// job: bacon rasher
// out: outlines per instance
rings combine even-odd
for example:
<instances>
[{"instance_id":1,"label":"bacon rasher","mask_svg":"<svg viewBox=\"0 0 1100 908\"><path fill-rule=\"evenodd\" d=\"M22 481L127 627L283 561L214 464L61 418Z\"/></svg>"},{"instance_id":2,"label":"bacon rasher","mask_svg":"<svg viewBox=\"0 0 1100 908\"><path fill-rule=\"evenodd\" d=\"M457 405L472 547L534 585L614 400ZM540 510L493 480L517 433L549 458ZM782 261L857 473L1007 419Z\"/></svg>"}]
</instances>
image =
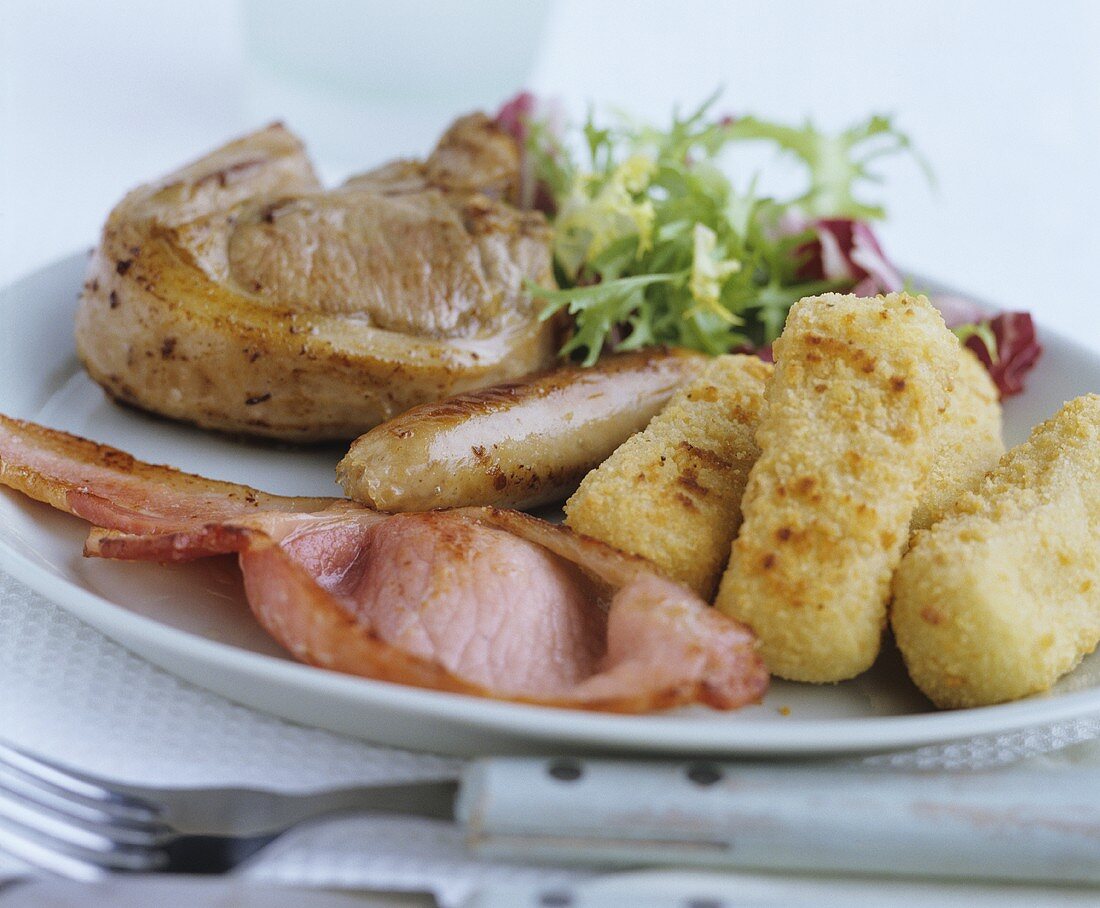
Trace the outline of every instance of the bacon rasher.
<instances>
[{"instance_id":1,"label":"bacon rasher","mask_svg":"<svg viewBox=\"0 0 1100 908\"><path fill-rule=\"evenodd\" d=\"M689 590L658 575L650 563L522 513L485 508L388 515L339 499L282 497L141 462L123 452L35 424L0 416L0 483L93 523L84 553L114 559L173 562L237 553L249 605L263 627L296 658L317 666L380 680L526 703L631 713L696 703L729 710L761 699L768 679L750 630L709 607Z\"/></svg>"}]
</instances>

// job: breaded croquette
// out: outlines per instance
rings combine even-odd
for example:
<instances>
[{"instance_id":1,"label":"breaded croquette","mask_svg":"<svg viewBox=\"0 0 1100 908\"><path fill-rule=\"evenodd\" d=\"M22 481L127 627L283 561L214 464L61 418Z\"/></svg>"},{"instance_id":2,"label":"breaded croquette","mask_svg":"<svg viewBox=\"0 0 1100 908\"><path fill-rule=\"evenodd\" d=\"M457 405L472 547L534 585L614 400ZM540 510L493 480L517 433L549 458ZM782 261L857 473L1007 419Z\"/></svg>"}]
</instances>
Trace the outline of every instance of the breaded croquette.
<instances>
[{"instance_id":1,"label":"breaded croquette","mask_svg":"<svg viewBox=\"0 0 1100 908\"><path fill-rule=\"evenodd\" d=\"M896 575L891 619L896 639L915 684L939 707L972 707L1015 699L1045 690L1095 648L1100 640L1100 395L1092 394L1069 402L1054 417L1034 429L1028 441L1008 452L972 493L964 493L940 522L917 534Z\"/></svg>"},{"instance_id":2,"label":"breaded croquette","mask_svg":"<svg viewBox=\"0 0 1100 908\"><path fill-rule=\"evenodd\" d=\"M973 490L988 471L994 467L1005 450L1002 435L1002 417L997 388L978 358L966 346L959 345L959 369L943 418L934 430L935 454L930 472L911 522L911 531L926 528L940 519L961 492Z\"/></svg>"},{"instance_id":3,"label":"breaded croquette","mask_svg":"<svg viewBox=\"0 0 1100 908\"><path fill-rule=\"evenodd\" d=\"M891 576L906 545L910 520L933 459L933 436L957 368L957 341L925 298L896 294L872 299L830 294L802 300L791 308L784 332L775 344L776 366L757 434L761 455L752 469L742 503L744 519L715 603L722 611L750 625L760 638L762 655L772 673L787 679L823 683L851 678L870 667L879 651Z\"/></svg>"},{"instance_id":4,"label":"breaded croquette","mask_svg":"<svg viewBox=\"0 0 1100 908\"><path fill-rule=\"evenodd\" d=\"M700 377L679 390L662 412L647 427L624 443L600 467L589 473L565 506L567 524L575 530L649 559L670 577L684 583L708 600L713 594L741 518L740 502L749 471L759 452L754 437L767 379L773 367L752 356L730 355L714 358Z\"/></svg>"}]
</instances>

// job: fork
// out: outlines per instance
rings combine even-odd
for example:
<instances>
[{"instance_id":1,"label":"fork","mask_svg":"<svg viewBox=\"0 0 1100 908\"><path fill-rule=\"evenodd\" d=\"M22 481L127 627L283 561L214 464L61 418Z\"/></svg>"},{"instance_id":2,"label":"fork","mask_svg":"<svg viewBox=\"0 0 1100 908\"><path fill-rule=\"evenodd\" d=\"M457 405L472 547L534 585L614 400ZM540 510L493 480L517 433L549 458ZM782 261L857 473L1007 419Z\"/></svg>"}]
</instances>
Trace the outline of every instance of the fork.
<instances>
[{"instance_id":1,"label":"fork","mask_svg":"<svg viewBox=\"0 0 1100 908\"><path fill-rule=\"evenodd\" d=\"M348 789L294 796L247 789L157 790L120 786L67 770L0 743L0 846L38 867L72 878L92 881L114 871L216 873L230 870L298 822L342 809L364 809L456 820L474 855L523 863L537 862L597 869L652 867L738 868L1037 881L1100 885L1100 768L1076 771L1011 768L950 774L862 769L833 763L769 764L555 758L488 758L467 763L459 781Z\"/></svg>"},{"instance_id":2,"label":"fork","mask_svg":"<svg viewBox=\"0 0 1100 908\"><path fill-rule=\"evenodd\" d=\"M95 881L115 872L223 873L239 865L298 822L341 810L366 809L449 818L457 783L443 782L347 789L297 796L246 789L226 789L159 791L154 795L81 775L0 742L0 848L44 871L80 881Z\"/></svg>"}]
</instances>

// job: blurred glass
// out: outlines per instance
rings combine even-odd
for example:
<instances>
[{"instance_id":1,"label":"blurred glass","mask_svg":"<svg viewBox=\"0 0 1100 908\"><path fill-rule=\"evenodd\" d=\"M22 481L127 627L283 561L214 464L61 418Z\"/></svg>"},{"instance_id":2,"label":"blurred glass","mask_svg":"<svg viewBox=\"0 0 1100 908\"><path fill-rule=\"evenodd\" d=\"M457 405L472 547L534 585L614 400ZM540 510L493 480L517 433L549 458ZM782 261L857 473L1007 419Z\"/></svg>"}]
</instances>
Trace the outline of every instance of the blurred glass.
<instances>
[{"instance_id":1,"label":"blurred glass","mask_svg":"<svg viewBox=\"0 0 1100 908\"><path fill-rule=\"evenodd\" d=\"M282 119L306 140L327 175L340 175L396 157L425 154L444 129L457 115L476 109L491 111L527 82L537 57L550 0L484 0L474 3L457 0L302 0L242 0L248 113L257 126L271 119Z\"/></svg>"}]
</instances>

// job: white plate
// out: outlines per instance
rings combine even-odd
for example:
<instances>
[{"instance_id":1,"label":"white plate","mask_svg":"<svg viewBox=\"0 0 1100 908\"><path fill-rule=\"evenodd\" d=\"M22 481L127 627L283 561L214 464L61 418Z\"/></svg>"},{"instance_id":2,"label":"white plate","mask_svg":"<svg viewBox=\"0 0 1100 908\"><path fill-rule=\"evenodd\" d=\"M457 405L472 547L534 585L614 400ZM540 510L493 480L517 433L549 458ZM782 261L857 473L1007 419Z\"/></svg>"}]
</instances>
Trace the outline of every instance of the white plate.
<instances>
[{"instance_id":1,"label":"white plate","mask_svg":"<svg viewBox=\"0 0 1100 908\"><path fill-rule=\"evenodd\" d=\"M951 712L934 712L908 680L896 654L889 646L875 668L855 681L824 687L775 682L763 705L723 714L699 708L652 716L616 716L500 703L355 678L291 662L251 619L234 565L226 558L170 567L82 558L86 523L0 488L0 566L86 622L168 671L234 700L299 722L395 745L463 754L493 751L564 750L698 753L715 755L836 753L892 749L1061 720L1100 710L1100 654L1088 659L1050 694L1007 705ZM78 255L49 266L0 293L0 412L33 420L119 447L143 459L286 495L339 495L332 476L339 448L307 451L231 441L115 406L83 373L75 357L71 331L73 310L86 262ZM1006 405L1007 441L1014 444L1066 399L1100 388L1100 357L1069 340L1043 332L1046 353L1023 396Z\"/></svg>"}]
</instances>

